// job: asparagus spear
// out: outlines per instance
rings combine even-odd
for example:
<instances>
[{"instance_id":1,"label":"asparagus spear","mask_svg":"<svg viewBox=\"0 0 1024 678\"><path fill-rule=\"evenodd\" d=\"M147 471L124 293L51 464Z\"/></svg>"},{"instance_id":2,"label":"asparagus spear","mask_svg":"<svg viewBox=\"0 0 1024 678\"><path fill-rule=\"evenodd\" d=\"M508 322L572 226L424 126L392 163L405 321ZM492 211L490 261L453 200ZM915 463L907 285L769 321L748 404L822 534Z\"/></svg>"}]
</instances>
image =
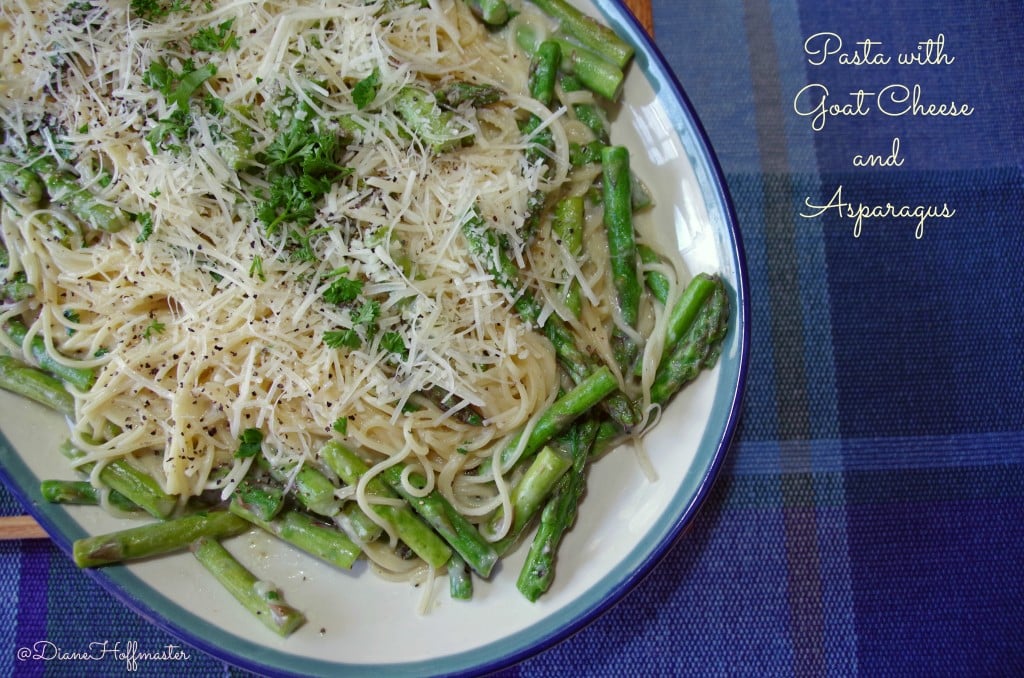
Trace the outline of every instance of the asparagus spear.
<instances>
[{"instance_id":1,"label":"asparagus spear","mask_svg":"<svg viewBox=\"0 0 1024 678\"><path fill-rule=\"evenodd\" d=\"M102 503L101 490L97 488L87 481L81 480L76 481L66 480L47 479L40 482L40 494L45 501L57 504L85 505L96 506ZM130 512L138 511L139 507L117 491L110 491L107 498L110 504L121 511Z\"/></svg>"},{"instance_id":2,"label":"asparagus spear","mask_svg":"<svg viewBox=\"0 0 1024 678\"><path fill-rule=\"evenodd\" d=\"M28 282L24 271L16 271L10 278L0 279L0 302L5 301L17 302L33 297L36 292L35 287ZM7 269L10 265L10 256L2 239L0 239L0 268Z\"/></svg>"},{"instance_id":3,"label":"asparagus spear","mask_svg":"<svg viewBox=\"0 0 1024 678\"><path fill-rule=\"evenodd\" d=\"M666 329L666 346L673 346L677 344L691 326L703 307L706 300L722 285L721 281L714 277L705 273L700 273L692 278L680 297L672 307Z\"/></svg>"},{"instance_id":4,"label":"asparagus spear","mask_svg":"<svg viewBox=\"0 0 1024 678\"><path fill-rule=\"evenodd\" d=\"M10 278L6 280L0 280L0 301L10 301L14 302L21 301L32 298L36 294L36 290L34 286L27 282L24 272L20 271Z\"/></svg>"},{"instance_id":5,"label":"asparagus spear","mask_svg":"<svg viewBox=\"0 0 1024 678\"><path fill-rule=\"evenodd\" d=\"M373 504L373 510L393 527L399 538L418 556L433 567L440 569L448 562L452 552L448 545L426 524L415 515L408 505L396 505L389 503ZM333 440L322 448L321 453L325 463L347 483L353 485L359 482L359 478L369 470L369 466L352 451ZM397 496L379 476L368 480L367 489L369 494L384 498L396 498Z\"/></svg>"},{"instance_id":6,"label":"asparagus spear","mask_svg":"<svg viewBox=\"0 0 1024 678\"><path fill-rule=\"evenodd\" d=\"M293 474L290 467L272 467L262 455L259 460L260 466L266 470L274 479L281 483L292 483L292 491L299 503L308 510L316 514L332 518L341 511L341 503L334 494L336 486L329 478L316 468L308 464L304 464L298 472Z\"/></svg>"},{"instance_id":7,"label":"asparagus spear","mask_svg":"<svg viewBox=\"0 0 1024 678\"><path fill-rule=\"evenodd\" d=\"M604 60L597 54L588 49L566 41L560 41L563 54L563 69L568 72L574 74L585 87L602 97L610 101L617 101L620 97L625 77L622 68Z\"/></svg>"},{"instance_id":8,"label":"asparagus spear","mask_svg":"<svg viewBox=\"0 0 1024 678\"><path fill-rule=\"evenodd\" d=\"M470 83L463 81L456 81L435 92L435 98L441 106L450 109L454 109L464 103L468 103L475 107L488 106L500 100L504 93L500 88L491 85Z\"/></svg>"},{"instance_id":9,"label":"asparagus spear","mask_svg":"<svg viewBox=\"0 0 1024 678\"><path fill-rule=\"evenodd\" d=\"M449 585L450 595L453 599L460 600L468 600L472 598L473 588L472 578L467 565L458 554L453 554L447 565L447 571L449 579Z\"/></svg>"},{"instance_id":10,"label":"asparagus spear","mask_svg":"<svg viewBox=\"0 0 1024 678\"><path fill-rule=\"evenodd\" d=\"M40 368L83 391L91 387L95 379L95 372L90 368L83 368L71 366L59 361L48 352L42 337L36 335L30 342L30 348L31 354ZM5 330L12 341L22 344L28 332L27 327L19 321L11 319L6 323Z\"/></svg>"},{"instance_id":11,"label":"asparagus spear","mask_svg":"<svg viewBox=\"0 0 1024 678\"><path fill-rule=\"evenodd\" d=\"M177 504L177 498L166 493L155 479L130 464L126 459L119 458L106 463L99 472L99 480L108 488L123 495L134 504L157 518L163 519L171 515ZM74 446L69 440L60 446L61 453L73 462L86 454ZM80 471L87 474L92 472L95 462L88 462L77 467Z\"/></svg>"},{"instance_id":12,"label":"asparagus spear","mask_svg":"<svg viewBox=\"0 0 1024 678\"><path fill-rule=\"evenodd\" d=\"M532 55L528 80L528 88L532 97L549 107L554 97L554 87L561 58L561 49L557 41L542 41ZM532 143L525 153L526 158L531 162L541 161L554 145L554 139L549 127L542 128L543 119L531 113L519 126L524 136L532 139Z\"/></svg>"},{"instance_id":13,"label":"asparagus spear","mask_svg":"<svg viewBox=\"0 0 1024 678\"><path fill-rule=\"evenodd\" d=\"M604 112L598 106L588 103L578 103L572 105L572 110L577 119L585 124L594 133L595 139L605 145L610 143ZM560 81L562 88L565 92L575 92L586 88L576 75L570 74L564 74Z\"/></svg>"},{"instance_id":14,"label":"asparagus spear","mask_svg":"<svg viewBox=\"0 0 1024 678\"><path fill-rule=\"evenodd\" d=\"M4 161L0 163L0 191L6 200L11 193L22 198L31 205L35 206L41 203L44 192L44 187L38 176L31 170L14 163Z\"/></svg>"},{"instance_id":15,"label":"asparagus spear","mask_svg":"<svg viewBox=\"0 0 1024 678\"><path fill-rule=\"evenodd\" d=\"M426 91L415 86L406 86L401 89L395 97L393 104L398 115L408 126L411 132L435 153L441 153L461 145L472 138L467 130L459 129L454 123L454 114L450 111L444 111L440 109L434 96Z\"/></svg>"},{"instance_id":16,"label":"asparagus spear","mask_svg":"<svg viewBox=\"0 0 1024 678\"><path fill-rule=\"evenodd\" d=\"M0 388L23 396L68 416L73 416L75 411L74 399L60 380L44 371L30 366L8 355L0 355Z\"/></svg>"},{"instance_id":17,"label":"asparagus spear","mask_svg":"<svg viewBox=\"0 0 1024 678\"><path fill-rule=\"evenodd\" d=\"M344 504L335 520L338 524L365 543L373 541L380 537L383 529L366 514L355 501L349 501Z\"/></svg>"},{"instance_id":18,"label":"asparagus spear","mask_svg":"<svg viewBox=\"0 0 1024 678\"><path fill-rule=\"evenodd\" d=\"M621 146L610 146L602 149L604 220L608 241L608 247L619 322L635 329L638 320L641 288L637 272L637 256L635 236L632 221L630 170L628 149ZM625 372L632 370L640 348L632 337L617 325L612 334L612 347L621 369Z\"/></svg>"},{"instance_id":19,"label":"asparagus spear","mask_svg":"<svg viewBox=\"0 0 1024 678\"><path fill-rule=\"evenodd\" d=\"M531 430L519 459L525 459L540 449L555 436L568 428L574 420L588 412L616 389L618 384L608 367L602 366L567 393L563 395L542 413ZM508 468L521 442L521 433L513 437L501 452L499 458L502 468Z\"/></svg>"},{"instance_id":20,"label":"asparagus spear","mask_svg":"<svg viewBox=\"0 0 1024 678\"><path fill-rule=\"evenodd\" d=\"M495 542L494 546L499 553L503 553L515 543L537 511L554 489L559 480L570 468L573 462L572 457L552 446L545 446L532 461L513 489L511 497L512 523L505 537ZM492 534L498 531L504 519L504 512L499 508L488 522L488 529Z\"/></svg>"},{"instance_id":21,"label":"asparagus spear","mask_svg":"<svg viewBox=\"0 0 1024 678\"><path fill-rule=\"evenodd\" d=\"M269 629L282 636L288 636L306 621L303 614L285 602L279 590L269 582L261 581L247 569L216 540L208 537L201 537L190 546L194 556L229 592L240 603Z\"/></svg>"},{"instance_id":22,"label":"asparagus spear","mask_svg":"<svg viewBox=\"0 0 1024 678\"><path fill-rule=\"evenodd\" d=\"M270 521L284 509L284 491L279 487L275 487L246 480L237 487L232 495L232 502L244 508L245 512L254 516L261 521Z\"/></svg>"},{"instance_id":23,"label":"asparagus spear","mask_svg":"<svg viewBox=\"0 0 1024 678\"><path fill-rule=\"evenodd\" d=\"M558 21L561 29L570 34L582 44L597 53L603 58L620 68L624 68L633 56L634 49L617 35L615 31L581 12L565 0L533 0L534 4L547 14Z\"/></svg>"},{"instance_id":24,"label":"asparagus spear","mask_svg":"<svg viewBox=\"0 0 1024 678\"><path fill-rule=\"evenodd\" d=\"M396 465L387 469L381 474L385 481L398 495L403 497L422 519L426 521L455 551L460 558L482 577L488 577L499 556L492 545L481 536L477 527L460 514L442 494L436 489L424 496L418 496L408 491L402 481L404 467ZM427 481L419 474L411 473L407 479L416 489L422 489Z\"/></svg>"},{"instance_id":25,"label":"asparagus spear","mask_svg":"<svg viewBox=\"0 0 1024 678\"><path fill-rule=\"evenodd\" d=\"M576 77L579 83L591 91L610 101L618 100L624 80L624 73L622 68L606 60L596 52L571 41L556 33L546 39L559 44L562 57L559 70ZM535 28L525 23L517 27L516 40L520 47L529 55L534 55L541 41Z\"/></svg>"},{"instance_id":26,"label":"asparagus spear","mask_svg":"<svg viewBox=\"0 0 1024 678\"><path fill-rule=\"evenodd\" d=\"M232 514L258 527L301 550L317 558L342 569L350 569L361 553L361 549L342 532L333 526L325 524L300 511L294 510L285 510L272 519L266 519L260 516L250 503L245 502L239 497L233 497L229 509Z\"/></svg>"},{"instance_id":27,"label":"asparagus spear","mask_svg":"<svg viewBox=\"0 0 1024 678\"><path fill-rule=\"evenodd\" d=\"M644 277L646 285L653 297L663 305L667 303L670 284L668 279L660 272L650 270L645 272ZM662 260L659 254L652 248L646 245L638 243L637 250L640 260L644 264L654 264L661 263Z\"/></svg>"},{"instance_id":28,"label":"asparagus spear","mask_svg":"<svg viewBox=\"0 0 1024 678\"><path fill-rule=\"evenodd\" d=\"M517 581L517 587L524 596L532 602L549 589L554 576L556 555L560 542L575 520L579 501L585 487L585 468L599 428L597 422L591 419L572 428L566 437L573 460L572 467L560 480L554 493L541 512L540 523Z\"/></svg>"},{"instance_id":29,"label":"asparagus spear","mask_svg":"<svg viewBox=\"0 0 1024 678\"><path fill-rule=\"evenodd\" d=\"M463 223L463 232L472 254L494 278L496 283L515 297L514 308L524 321L538 325L542 307L528 290L522 289L518 277L518 268L508 255L499 238L493 231L487 228L479 213L474 210ZM558 316L552 315L544 322L543 331L552 344L560 363L577 385L602 366L591 355L579 349L574 333ZM637 423L638 417L632 402L623 393L612 393L603 403L615 421L627 430Z\"/></svg>"},{"instance_id":30,"label":"asparagus spear","mask_svg":"<svg viewBox=\"0 0 1024 678\"><path fill-rule=\"evenodd\" d=\"M568 253L577 259L583 254L584 202L582 196L573 196L562 199L556 204L552 222L552 230ZM582 309L582 294L579 281L572 277L563 285L563 301L568 309L574 316L579 317Z\"/></svg>"},{"instance_id":31,"label":"asparagus spear","mask_svg":"<svg viewBox=\"0 0 1024 678\"><path fill-rule=\"evenodd\" d=\"M76 177L69 172L58 169L55 162L47 158L34 164L44 182L51 201L56 203L65 205L68 210L84 222L101 231L116 232L124 228L129 221L123 212L117 208L102 202L89 191L81 186Z\"/></svg>"},{"instance_id":32,"label":"asparagus spear","mask_svg":"<svg viewBox=\"0 0 1024 678\"><path fill-rule=\"evenodd\" d=\"M555 85L562 56L560 43L553 40L544 40L537 48L531 61L528 83L529 90L532 97L546 106L550 106L554 98Z\"/></svg>"},{"instance_id":33,"label":"asparagus spear","mask_svg":"<svg viewBox=\"0 0 1024 678\"><path fill-rule=\"evenodd\" d=\"M489 27L494 28L499 28L508 22L512 15L508 4L503 0L465 0L474 15Z\"/></svg>"},{"instance_id":34,"label":"asparagus spear","mask_svg":"<svg viewBox=\"0 0 1024 678\"><path fill-rule=\"evenodd\" d=\"M203 536L219 538L240 534L250 528L250 524L243 519L225 510L201 512L165 521L151 523L103 535L83 538L75 541L72 549L75 563L80 567L94 567L157 555L187 548L193 542Z\"/></svg>"},{"instance_id":35,"label":"asparagus spear","mask_svg":"<svg viewBox=\"0 0 1024 678\"><path fill-rule=\"evenodd\" d=\"M704 301L688 330L659 367L651 391L651 398L653 403L664 403L686 383L696 377L700 370L714 365L718 358L722 342L727 332L729 309L728 297L723 282L716 276L711 293Z\"/></svg>"}]
</instances>

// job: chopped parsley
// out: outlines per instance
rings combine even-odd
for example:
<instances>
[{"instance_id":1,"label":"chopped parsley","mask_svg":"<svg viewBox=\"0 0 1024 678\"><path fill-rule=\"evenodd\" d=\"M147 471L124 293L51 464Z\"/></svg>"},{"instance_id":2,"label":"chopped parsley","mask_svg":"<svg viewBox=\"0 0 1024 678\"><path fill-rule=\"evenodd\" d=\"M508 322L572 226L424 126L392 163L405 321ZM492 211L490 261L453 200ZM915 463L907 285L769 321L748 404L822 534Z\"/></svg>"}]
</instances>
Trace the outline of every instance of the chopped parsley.
<instances>
[{"instance_id":1,"label":"chopped parsley","mask_svg":"<svg viewBox=\"0 0 1024 678\"><path fill-rule=\"evenodd\" d=\"M324 334L324 343L331 348L340 348L345 347L353 349L359 348L362 344L362 339L354 328L348 329L326 331Z\"/></svg>"},{"instance_id":2,"label":"chopped parsley","mask_svg":"<svg viewBox=\"0 0 1024 678\"><path fill-rule=\"evenodd\" d=\"M340 417L334 421L332 425L333 430L337 432L342 435L347 435L348 429L347 425L349 420L345 417Z\"/></svg>"},{"instance_id":3,"label":"chopped parsley","mask_svg":"<svg viewBox=\"0 0 1024 678\"><path fill-rule=\"evenodd\" d=\"M234 454L235 457L243 459L256 456L260 453L263 439L263 434L258 428L245 428L238 437L239 445Z\"/></svg>"},{"instance_id":4,"label":"chopped parsley","mask_svg":"<svg viewBox=\"0 0 1024 678\"><path fill-rule=\"evenodd\" d=\"M234 49L238 49L240 44L239 39L232 29L233 18L216 25L200 29L190 40L191 47L196 51L213 52L226 52Z\"/></svg>"},{"instance_id":5,"label":"chopped parsley","mask_svg":"<svg viewBox=\"0 0 1024 678\"><path fill-rule=\"evenodd\" d=\"M163 333L166 329L166 325L158 320L153 319L150 323L144 330L142 335L147 341L152 339L155 335Z\"/></svg>"},{"instance_id":6,"label":"chopped parsley","mask_svg":"<svg viewBox=\"0 0 1024 678\"><path fill-rule=\"evenodd\" d=\"M210 63L198 68L192 59L188 59L183 62L181 71L175 70L162 58L153 62L143 75L142 80L144 84L160 92L169 104L173 104L174 109L168 117L158 120L155 127L146 134L146 139L154 150L164 146L168 137L180 140L186 140L192 128L193 119L189 104L193 95L205 82L216 74L216 66ZM179 151L180 147L169 145L168 150Z\"/></svg>"},{"instance_id":7,"label":"chopped parsley","mask_svg":"<svg viewBox=\"0 0 1024 678\"><path fill-rule=\"evenodd\" d=\"M249 277L258 278L264 282L266 278L263 268L263 261L261 255L254 255L249 270Z\"/></svg>"},{"instance_id":8,"label":"chopped parsley","mask_svg":"<svg viewBox=\"0 0 1024 678\"><path fill-rule=\"evenodd\" d=\"M137 220L140 226L140 230L136 240L137 243L142 243L147 241L152 235L154 228L153 216L149 213L143 213L138 216Z\"/></svg>"},{"instance_id":9,"label":"chopped parsley","mask_svg":"<svg viewBox=\"0 0 1024 678\"><path fill-rule=\"evenodd\" d=\"M72 309L67 309L63 312L63 316L69 321L74 324L80 323L80 316L78 312ZM67 330L67 336L73 336L77 330L69 327Z\"/></svg>"},{"instance_id":10,"label":"chopped parsley","mask_svg":"<svg viewBox=\"0 0 1024 678\"><path fill-rule=\"evenodd\" d=\"M314 112L307 104L300 104L293 112L287 125L269 144L262 158L268 169L269 193L257 207L257 215L268 234L279 233L284 224L293 224L301 229L309 225L314 220L319 201L335 184L353 171L339 164L339 157L344 146L336 133L317 129ZM301 230L286 230L285 233L293 246L308 247L308 241L303 241Z\"/></svg>"},{"instance_id":11,"label":"chopped parsley","mask_svg":"<svg viewBox=\"0 0 1024 678\"><path fill-rule=\"evenodd\" d=\"M349 303L355 301L362 292L364 284L362 280L338 276L323 292L323 299L329 303L336 304Z\"/></svg>"},{"instance_id":12,"label":"chopped parsley","mask_svg":"<svg viewBox=\"0 0 1024 678\"><path fill-rule=\"evenodd\" d=\"M375 67L371 74L358 82L354 87L352 91L353 102L359 110L363 110L373 102L379 90L380 84L380 69Z\"/></svg>"},{"instance_id":13,"label":"chopped parsley","mask_svg":"<svg viewBox=\"0 0 1024 678\"><path fill-rule=\"evenodd\" d=\"M401 335L398 332L390 331L383 334L381 338L381 346L389 352L399 354L404 356L407 352L407 348Z\"/></svg>"},{"instance_id":14,"label":"chopped parsley","mask_svg":"<svg viewBox=\"0 0 1024 678\"><path fill-rule=\"evenodd\" d=\"M130 7L133 14L138 16L145 20L152 22L162 19L174 12L186 12L190 10L189 4L183 0L173 0L169 3L165 3L160 0L131 0Z\"/></svg>"}]
</instances>

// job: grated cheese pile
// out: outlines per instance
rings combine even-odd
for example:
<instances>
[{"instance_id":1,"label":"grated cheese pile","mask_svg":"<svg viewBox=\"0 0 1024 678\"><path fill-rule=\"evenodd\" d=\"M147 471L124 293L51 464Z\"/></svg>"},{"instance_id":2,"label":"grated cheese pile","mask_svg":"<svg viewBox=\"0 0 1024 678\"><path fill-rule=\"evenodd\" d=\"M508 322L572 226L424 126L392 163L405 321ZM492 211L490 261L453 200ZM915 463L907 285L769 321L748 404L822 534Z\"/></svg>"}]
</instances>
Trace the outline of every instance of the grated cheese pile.
<instances>
[{"instance_id":1,"label":"grated cheese pile","mask_svg":"<svg viewBox=\"0 0 1024 678\"><path fill-rule=\"evenodd\" d=\"M546 174L525 160L516 116L527 110L553 122L561 115L526 97L527 64L508 43L487 33L460 2L280 2L229 1L205 3L1 1L0 115L5 133L4 160L30 155L37 144L128 224L115 234L98 233L56 205L32 211L5 204L1 231L13 262L40 291L34 300L3 306L0 320L37 313L29 332L100 373L91 391L77 393L73 440L87 453L82 463L124 456L155 472L169 492L187 497L212 488L228 494L254 460L234 457L240 436L251 427L263 431L263 451L273 463L309 462L325 441L341 432L368 450L414 460L448 478L480 462L494 442L526 423L557 390L557 372L550 345L510 313L509 298L472 262L459 231L474 206L518 248L531 194L565 179L565 132L555 133L557 155ZM289 124L311 119L316 132L342 140L345 174L335 176L304 224L268 228L259 210L272 192L273 168L263 159ZM395 110L395 100L407 86L431 91L453 81L494 84L505 93L497 105L456 110L448 125L474 143L440 154L420 143ZM354 300L328 302L332 285L343 279L360 281ZM481 413L487 426L471 426L460 419L469 410ZM444 407L421 395L443 393ZM213 52L195 36L213 39ZM377 89L366 104L367 86Z\"/></svg>"}]
</instances>

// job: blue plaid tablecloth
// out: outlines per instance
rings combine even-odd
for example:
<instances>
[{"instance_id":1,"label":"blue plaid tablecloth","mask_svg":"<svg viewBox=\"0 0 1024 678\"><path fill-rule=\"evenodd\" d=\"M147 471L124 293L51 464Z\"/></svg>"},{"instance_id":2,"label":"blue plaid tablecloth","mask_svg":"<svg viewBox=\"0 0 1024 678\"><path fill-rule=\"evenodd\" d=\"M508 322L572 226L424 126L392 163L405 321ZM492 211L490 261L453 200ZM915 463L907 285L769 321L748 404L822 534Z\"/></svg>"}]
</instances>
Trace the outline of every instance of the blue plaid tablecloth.
<instances>
[{"instance_id":1,"label":"blue plaid tablecloth","mask_svg":"<svg viewBox=\"0 0 1024 678\"><path fill-rule=\"evenodd\" d=\"M568 640L503 672L506 676L603 675L1024 675L1024 96L1024 6L1020 1L822 2L815 0L654 1L657 44L675 70L705 126L725 173L744 239L751 283L753 352L742 420L718 482L688 533L641 584L603 616ZM117 604L45 540L0 545L0 673L7 675L79 675L121 668L18 661L16 649L44 637L71 649L105 637L137 640L145 648L181 643ZM187 664L141 664L136 675L232 675L237 671L194 650ZM11 515L23 509L0 490L0 511ZM859 205L878 208L857 222Z\"/></svg>"}]
</instances>

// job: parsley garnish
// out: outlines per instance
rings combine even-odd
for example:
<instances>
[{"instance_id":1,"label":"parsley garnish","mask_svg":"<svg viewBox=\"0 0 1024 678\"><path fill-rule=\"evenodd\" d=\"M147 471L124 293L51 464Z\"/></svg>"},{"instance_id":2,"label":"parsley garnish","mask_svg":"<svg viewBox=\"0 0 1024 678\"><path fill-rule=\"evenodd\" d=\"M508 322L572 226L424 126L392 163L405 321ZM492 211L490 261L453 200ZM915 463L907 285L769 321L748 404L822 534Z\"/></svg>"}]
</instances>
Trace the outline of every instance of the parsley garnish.
<instances>
[{"instance_id":1,"label":"parsley garnish","mask_svg":"<svg viewBox=\"0 0 1024 678\"><path fill-rule=\"evenodd\" d=\"M225 52L239 47L239 39L232 29L234 19L230 19L217 25L200 29L190 40L191 47L195 50L209 52Z\"/></svg>"},{"instance_id":2,"label":"parsley garnish","mask_svg":"<svg viewBox=\"0 0 1024 678\"><path fill-rule=\"evenodd\" d=\"M371 104L376 97L378 91L380 86L380 72L378 68L374 68L371 74L358 82L354 87L352 91L352 97L357 109L362 110Z\"/></svg>"},{"instance_id":3,"label":"parsley garnish","mask_svg":"<svg viewBox=\"0 0 1024 678\"><path fill-rule=\"evenodd\" d=\"M339 277L327 287L323 293L323 297L328 303L339 304L348 303L357 299L362 292L364 284L362 280Z\"/></svg>"},{"instance_id":4,"label":"parsley garnish","mask_svg":"<svg viewBox=\"0 0 1024 678\"><path fill-rule=\"evenodd\" d=\"M263 439L263 434L258 428L246 428L239 436L239 445L234 455L237 458L247 458L257 456L260 452Z\"/></svg>"},{"instance_id":5,"label":"parsley garnish","mask_svg":"<svg viewBox=\"0 0 1024 678\"><path fill-rule=\"evenodd\" d=\"M343 435L347 435L347 427L348 419L345 417L340 417L334 421L332 426L333 430Z\"/></svg>"},{"instance_id":6,"label":"parsley garnish","mask_svg":"<svg viewBox=\"0 0 1024 678\"><path fill-rule=\"evenodd\" d=\"M263 261L261 255L254 255L249 270L250 277L256 277L265 282L266 278L263 269Z\"/></svg>"},{"instance_id":7,"label":"parsley garnish","mask_svg":"<svg viewBox=\"0 0 1024 678\"><path fill-rule=\"evenodd\" d=\"M154 335L163 333L166 329L166 325L164 323L154 319L144 330L142 335L147 341L152 339Z\"/></svg>"},{"instance_id":8,"label":"parsley garnish","mask_svg":"<svg viewBox=\"0 0 1024 678\"><path fill-rule=\"evenodd\" d=\"M140 225L140 232L136 239L136 243L142 243L148 240L152 235L154 228L153 216L149 213L142 213L137 219Z\"/></svg>"},{"instance_id":9,"label":"parsley garnish","mask_svg":"<svg viewBox=\"0 0 1024 678\"><path fill-rule=\"evenodd\" d=\"M339 348L346 347L354 349L359 348L362 344L362 340L355 329L346 329L342 330L333 330L324 332L324 343L331 348Z\"/></svg>"},{"instance_id":10,"label":"parsley garnish","mask_svg":"<svg viewBox=\"0 0 1024 678\"><path fill-rule=\"evenodd\" d=\"M385 333L381 338L381 346L389 352L399 354L404 356L407 352L407 348L401 335L398 332L390 331Z\"/></svg>"},{"instance_id":11,"label":"parsley garnish","mask_svg":"<svg viewBox=\"0 0 1024 678\"><path fill-rule=\"evenodd\" d=\"M159 91L174 108L169 117L157 121L156 127L145 136L154 149L163 144L168 136L182 140L186 139L192 126L192 118L189 108L190 99L203 83L216 74L216 66L211 63L198 68L191 59L184 61L181 72L175 71L163 58L153 62L143 75L143 83ZM170 150L178 150L175 146Z\"/></svg>"},{"instance_id":12,"label":"parsley garnish","mask_svg":"<svg viewBox=\"0 0 1024 678\"><path fill-rule=\"evenodd\" d=\"M131 0L130 7L133 13L146 20L152 22L163 18L174 12L184 12L190 9L189 4L183 0L173 0L168 5L158 0Z\"/></svg>"},{"instance_id":13,"label":"parsley garnish","mask_svg":"<svg viewBox=\"0 0 1024 678\"><path fill-rule=\"evenodd\" d=\"M294 224L299 227L308 226L315 218L318 201L329 191L334 183L351 173L351 169L343 167L337 161L342 147L337 135L318 130L313 122L314 114L309 105L301 104L294 112L286 129L275 137L265 151L264 160L268 167L270 190L266 200L257 206L257 215L269 234L277 233L283 224ZM288 232L296 240L295 245L308 248L309 242L295 237L298 232Z\"/></svg>"},{"instance_id":14,"label":"parsley garnish","mask_svg":"<svg viewBox=\"0 0 1024 678\"><path fill-rule=\"evenodd\" d=\"M63 312L63 316L72 323L77 324L80 322L80 316L78 312L72 309L67 309ZM67 335L72 336L76 333L76 329L68 327L67 330Z\"/></svg>"}]
</instances>

